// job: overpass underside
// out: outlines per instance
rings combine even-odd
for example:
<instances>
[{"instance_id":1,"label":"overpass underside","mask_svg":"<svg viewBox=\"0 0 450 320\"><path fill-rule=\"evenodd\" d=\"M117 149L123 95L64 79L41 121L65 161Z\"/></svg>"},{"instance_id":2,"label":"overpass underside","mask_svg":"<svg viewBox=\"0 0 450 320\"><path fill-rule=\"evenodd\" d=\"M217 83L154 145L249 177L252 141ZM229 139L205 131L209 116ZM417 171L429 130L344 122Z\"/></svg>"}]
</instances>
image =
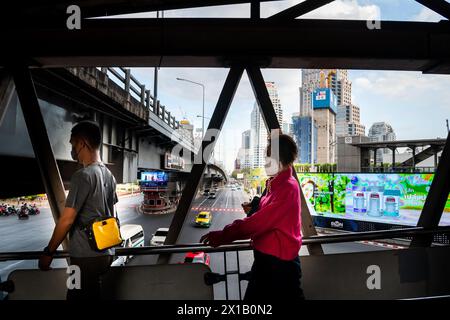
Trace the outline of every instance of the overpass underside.
<instances>
[{"instance_id":1,"label":"overpass underside","mask_svg":"<svg viewBox=\"0 0 450 320\"><path fill-rule=\"evenodd\" d=\"M70 177L80 166L70 158L70 131L74 123L86 119L94 120L99 124L103 137L103 144L100 150L102 159L113 173L118 183L136 182L138 168L165 169L163 158L181 139L177 131L178 122L158 102L155 106L149 93L146 97L147 106L130 94L131 89L126 90L110 78L107 73L95 68L37 68L32 70L31 74L39 104L40 112L43 116L46 129L63 183L67 190L70 185ZM12 76L4 69L0 69L0 78L4 84L0 93L1 100L0 109L0 160L4 168L17 168L17 170L3 170L3 178L9 182L7 187L0 189L0 198L15 197L46 192L40 173L38 164L27 127L22 107L17 94ZM38 118L33 117L29 120L34 124ZM184 145L189 151L189 145Z\"/></svg>"},{"instance_id":2,"label":"overpass underside","mask_svg":"<svg viewBox=\"0 0 450 320\"><path fill-rule=\"evenodd\" d=\"M195 7L210 4L251 3L249 19L83 19L81 30L67 30L65 22L65 0L54 9L49 17L45 7L37 4L8 13L15 20L2 27L0 36L11 48L0 53L0 65L12 75L25 116L34 121L26 121L32 142L45 188L56 220L60 216L65 198L60 174L45 129L30 70L55 67L98 66L183 67L213 67L230 68L207 129L221 130L244 70L248 75L257 101L268 129L272 132L280 128L260 68L335 68L420 71L426 73L450 74L450 25L447 19L438 23L397 22L381 21L381 29L370 29L366 21L307 20L295 18L333 1L305 1L269 18L260 18L258 1L194 1L171 0L166 2L137 1L133 8L126 7L126 1L89 1L71 1L70 5L79 3L84 18L100 16L107 12L124 13ZM450 188L450 139L447 139L437 170L418 223L418 232L413 233L412 247L431 247L433 234L419 232L437 229ZM204 139L201 150L207 150L202 163L194 164L183 192L166 241L170 245L176 242L210 157L212 148L206 148L215 142ZM317 235L302 192L302 230L305 239L309 239L308 248L310 255L323 255L321 240ZM448 1L420 1L448 19L450 12ZM410 259L401 265L405 268L413 268L418 260L412 254ZM411 281L431 281L432 270L428 270L419 278ZM168 262L168 256L161 253L159 263ZM445 290L450 295L450 285L446 279ZM448 261L448 247L445 255L438 258ZM328 265L325 254L320 264ZM27 50L22 50L21 44L27 45ZM420 262L427 263L425 257Z\"/></svg>"}]
</instances>

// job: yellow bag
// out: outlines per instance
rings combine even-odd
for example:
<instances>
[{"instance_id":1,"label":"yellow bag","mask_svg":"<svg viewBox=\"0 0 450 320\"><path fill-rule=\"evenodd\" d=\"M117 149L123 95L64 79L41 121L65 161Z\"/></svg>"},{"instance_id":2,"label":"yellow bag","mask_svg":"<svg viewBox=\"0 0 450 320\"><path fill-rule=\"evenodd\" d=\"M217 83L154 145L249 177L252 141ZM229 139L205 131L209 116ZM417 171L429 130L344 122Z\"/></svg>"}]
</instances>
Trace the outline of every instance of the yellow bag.
<instances>
[{"instance_id":1,"label":"yellow bag","mask_svg":"<svg viewBox=\"0 0 450 320\"><path fill-rule=\"evenodd\" d=\"M88 228L88 236L91 247L97 251L102 251L122 244L123 240L120 233L120 227L118 219L114 217L107 217L109 218L100 219L92 223Z\"/></svg>"}]
</instances>

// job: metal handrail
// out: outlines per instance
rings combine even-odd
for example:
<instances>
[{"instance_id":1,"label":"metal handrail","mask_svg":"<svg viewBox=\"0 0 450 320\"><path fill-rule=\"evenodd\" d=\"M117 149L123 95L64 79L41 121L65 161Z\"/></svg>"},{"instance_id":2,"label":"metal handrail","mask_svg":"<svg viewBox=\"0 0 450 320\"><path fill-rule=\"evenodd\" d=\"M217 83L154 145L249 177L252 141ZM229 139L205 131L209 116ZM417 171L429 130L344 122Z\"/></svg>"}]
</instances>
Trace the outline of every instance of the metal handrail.
<instances>
[{"instance_id":1,"label":"metal handrail","mask_svg":"<svg viewBox=\"0 0 450 320\"><path fill-rule=\"evenodd\" d=\"M371 240L406 237L417 235L425 235L443 233L450 233L450 226L445 227L439 227L435 229L427 229L420 227L374 231L356 233L316 236L309 237L303 239L303 245L316 244L323 244L351 242L367 240ZM184 244L130 248L115 248L115 256L129 256L182 253L194 251L201 251L209 253L220 252L241 251L252 250L251 241L237 241L230 244L214 248L200 243ZM15 260L34 260L40 258L42 251L27 251L25 252L10 252L0 253L0 262ZM57 251L53 258L65 258L69 257L68 251Z\"/></svg>"}]
</instances>

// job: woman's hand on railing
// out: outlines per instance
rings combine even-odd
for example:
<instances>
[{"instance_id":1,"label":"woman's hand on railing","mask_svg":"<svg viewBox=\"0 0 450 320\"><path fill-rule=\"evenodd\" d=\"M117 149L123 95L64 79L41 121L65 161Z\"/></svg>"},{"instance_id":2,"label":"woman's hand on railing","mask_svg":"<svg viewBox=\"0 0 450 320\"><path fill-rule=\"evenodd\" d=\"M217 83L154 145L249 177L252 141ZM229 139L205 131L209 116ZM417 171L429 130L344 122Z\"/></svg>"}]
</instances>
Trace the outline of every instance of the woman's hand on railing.
<instances>
[{"instance_id":1,"label":"woman's hand on railing","mask_svg":"<svg viewBox=\"0 0 450 320\"><path fill-rule=\"evenodd\" d=\"M248 214L252 208L252 206L250 202L245 202L241 204L242 207L245 213Z\"/></svg>"},{"instance_id":2,"label":"woman's hand on railing","mask_svg":"<svg viewBox=\"0 0 450 320\"><path fill-rule=\"evenodd\" d=\"M212 231L202 236L200 240L200 243L202 243L206 245L210 245L212 247L217 247L224 244L221 234L223 233L220 231Z\"/></svg>"}]
</instances>

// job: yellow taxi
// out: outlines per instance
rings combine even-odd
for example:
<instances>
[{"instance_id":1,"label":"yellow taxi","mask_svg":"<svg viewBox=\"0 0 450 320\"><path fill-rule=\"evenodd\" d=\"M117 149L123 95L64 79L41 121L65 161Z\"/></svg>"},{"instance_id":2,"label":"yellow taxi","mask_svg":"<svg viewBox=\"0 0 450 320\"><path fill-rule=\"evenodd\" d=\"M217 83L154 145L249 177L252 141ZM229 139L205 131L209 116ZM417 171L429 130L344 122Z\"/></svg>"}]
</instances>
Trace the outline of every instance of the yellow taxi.
<instances>
[{"instance_id":1,"label":"yellow taxi","mask_svg":"<svg viewBox=\"0 0 450 320\"><path fill-rule=\"evenodd\" d=\"M211 225L212 220L212 216L210 212L206 211L202 211L198 213L195 219L195 224L196 226L205 227L210 227Z\"/></svg>"}]
</instances>

